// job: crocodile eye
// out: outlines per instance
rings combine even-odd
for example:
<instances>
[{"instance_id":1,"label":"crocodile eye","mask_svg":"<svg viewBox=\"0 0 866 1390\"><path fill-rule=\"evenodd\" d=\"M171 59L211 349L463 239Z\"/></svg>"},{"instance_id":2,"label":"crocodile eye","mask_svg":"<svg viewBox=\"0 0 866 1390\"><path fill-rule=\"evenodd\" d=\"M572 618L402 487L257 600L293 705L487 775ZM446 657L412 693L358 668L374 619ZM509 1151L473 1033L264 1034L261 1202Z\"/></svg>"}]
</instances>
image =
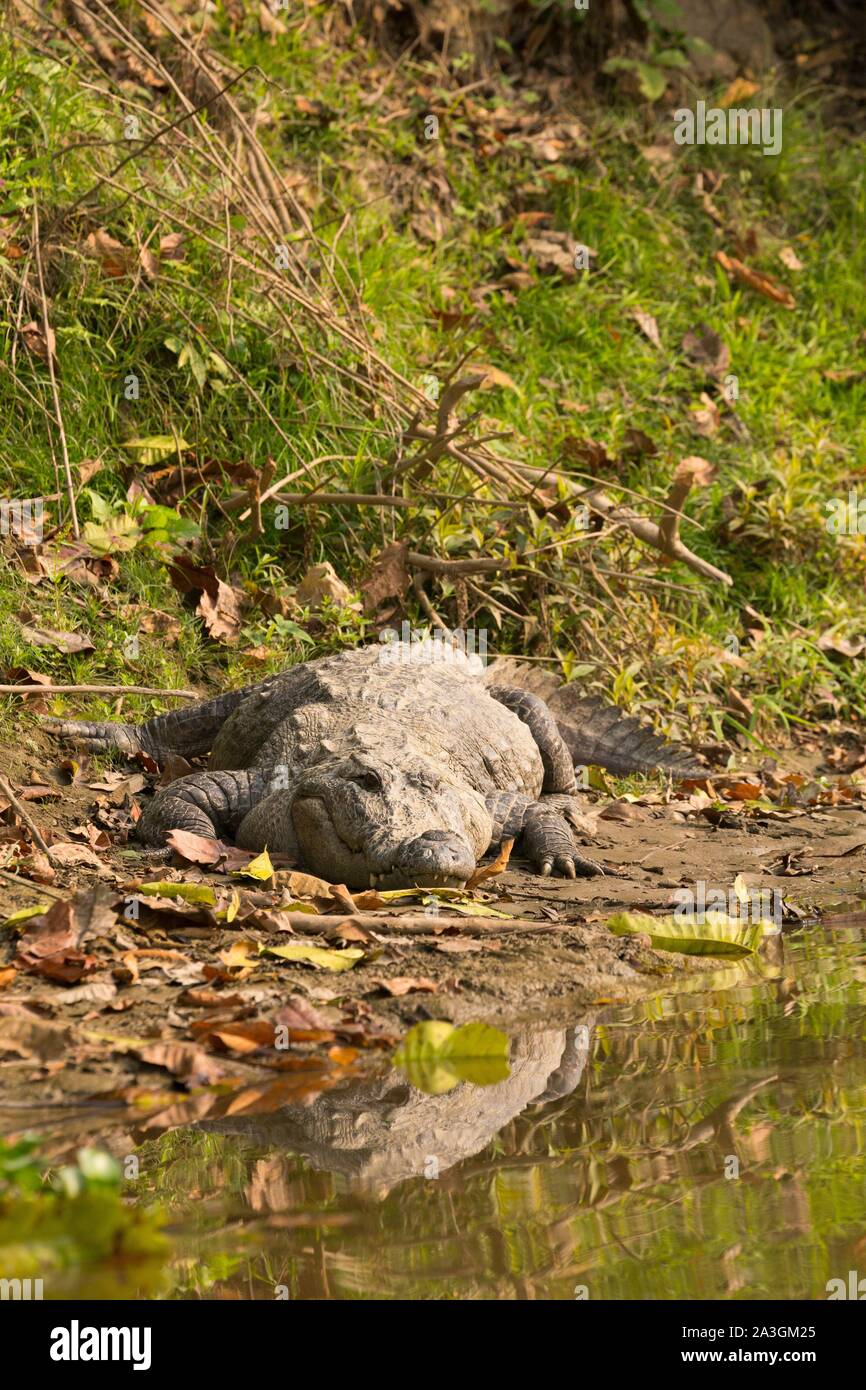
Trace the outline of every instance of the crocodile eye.
<instances>
[{"instance_id":1,"label":"crocodile eye","mask_svg":"<svg viewBox=\"0 0 866 1390\"><path fill-rule=\"evenodd\" d=\"M366 769L352 775L350 779L366 791L381 791L383 784L380 775L372 770Z\"/></svg>"}]
</instances>

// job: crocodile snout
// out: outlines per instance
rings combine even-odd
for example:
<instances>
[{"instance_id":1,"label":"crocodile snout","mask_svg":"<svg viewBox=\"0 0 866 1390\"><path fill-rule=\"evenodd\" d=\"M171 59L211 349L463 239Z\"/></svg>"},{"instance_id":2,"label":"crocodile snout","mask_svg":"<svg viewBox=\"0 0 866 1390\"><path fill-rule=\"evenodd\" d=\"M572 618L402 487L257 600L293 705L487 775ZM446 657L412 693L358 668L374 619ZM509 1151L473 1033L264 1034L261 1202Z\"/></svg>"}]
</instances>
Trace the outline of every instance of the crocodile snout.
<instances>
[{"instance_id":1,"label":"crocodile snout","mask_svg":"<svg viewBox=\"0 0 866 1390\"><path fill-rule=\"evenodd\" d=\"M439 830L429 830L416 837L403 841L397 848L389 871L381 877L398 886L456 886L465 882L475 870L475 856L467 841L455 833Z\"/></svg>"}]
</instances>

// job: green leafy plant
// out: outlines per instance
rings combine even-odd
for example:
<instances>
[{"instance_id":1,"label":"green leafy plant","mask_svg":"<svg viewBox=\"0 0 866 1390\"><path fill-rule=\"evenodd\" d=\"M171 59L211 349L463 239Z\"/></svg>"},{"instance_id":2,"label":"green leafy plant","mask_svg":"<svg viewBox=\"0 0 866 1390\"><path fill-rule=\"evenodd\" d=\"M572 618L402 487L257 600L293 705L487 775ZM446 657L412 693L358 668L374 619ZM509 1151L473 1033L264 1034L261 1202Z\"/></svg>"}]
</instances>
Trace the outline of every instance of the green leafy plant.
<instances>
[{"instance_id":1,"label":"green leafy plant","mask_svg":"<svg viewBox=\"0 0 866 1390\"><path fill-rule=\"evenodd\" d=\"M127 1205L121 1194L122 1175L119 1163L105 1151L89 1147L78 1150L75 1162L52 1169L39 1156L38 1140L30 1135L12 1142L0 1141L0 1268L7 1279L38 1276L75 1266L110 1260L163 1261L169 1244L162 1232L163 1218L158 1209Z\"/></svg>"},{"instance_id":2,"label":"green leafy plant","mask_svg":"<svg viewBox=\"0 0 866 1390\"><path fill-rule=\"evenodd\" d=\"M416 1088L429 1094L444 1094L462 1081L477 1085L491 1085L506 1079L509 1074L508 1037L500 1031L482 1023L467 1024L457 1027L445 1021L428 1020L416 1025L410 1030L394 1057L394 1062L405 1071L410 1081Z\"/></svg>"},{"instance_id":3,"label":"green leafy plant","mask_svg":"<svg viewBox=\"0 0 866 1390\"><path fill-rule=\"evenodd\" d=\"M739 957L756 953L771 923L763 921L754 922L720 912L707 911L699 922L687 917L670 916L659 918L636 912L624 912L612 915L607 921L608 928L617 935L644 934L649 936L653 947L658 950L678 952L688 955L727 956Z\"/></svg>"},{"instance_id":4,"label":"green leafy plant","mask_svg":"<svg viewBox=\"0 0 866 1390\"><path fill-rule=\"evenodd\" d=\"M617 56L608 59L602 66L602 71L607 74L623 71L635 73L641 94L649 101L657 101L665 92L669 83L671 70L688 68L694 55L711 52L711 48L705 41L685 35L681 29L682 11L676 0L633 0L634 9L647 28L647 49L645 59Z\"/></svg>"}]
</instances>

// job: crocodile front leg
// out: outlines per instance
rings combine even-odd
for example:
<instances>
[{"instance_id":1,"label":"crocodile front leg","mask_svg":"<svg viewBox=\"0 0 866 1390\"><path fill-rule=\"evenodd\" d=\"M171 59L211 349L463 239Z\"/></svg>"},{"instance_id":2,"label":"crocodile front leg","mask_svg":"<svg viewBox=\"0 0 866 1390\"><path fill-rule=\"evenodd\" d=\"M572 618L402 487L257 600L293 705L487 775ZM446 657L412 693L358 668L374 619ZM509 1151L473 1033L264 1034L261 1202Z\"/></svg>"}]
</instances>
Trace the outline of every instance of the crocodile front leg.
<instances>
[{"instance_id":1,"label":"crocodile front leg","mask_svg":"<svg viewBox=\"0 0 866 1390\"><path fill-rule=\"evenodd\" d=\"M54 717L43 717L42 724L51 733L74 742L92 752L116 750L130 756L142 750L160 761L173 752L188 757L208 754L222 726L248 696L269 688L281 677L275 676L255 684L157 716L138 726L122 723L67 720Z\"/></svg>"},{"instance_id":2,"label":"crocodile front leg","mask_svg":"<svg viewBox=\"0 0 866 1390\"><path fill-rule=\"evenodd\" d=\"M589 823L582 817L573 797L566 795L543 796L537 802L518 793L494 793L486 801L493 823L491 846L511 838L515 840L518 852L526 856L540 875L547 876L554 872L570 877L604 875L604 869L594 861L580 855L576 849L571 827L586 831L590 829Z\"/></svg>"},{"instance_id":3,"label":"crocodile front leg","mask_svg":"<svg viewBox=\"0 0 866 1390\"><path fill-rule=\"evenodd\" d=\"M195 774L178 779L156 794L143 813L137 828L138 838L147 845L162 846L171 829L181 829L206 837L221 838L224 834L233 835L238 825L267 791L267 777L261 769L241 771L221 771Z\"/></svg>"},{"instance_id":4,"label":"crocodile front leg","mask_svg":"<svg viewBox=\"0 0 866 1390\"><path fill-rule=\"evenodd\" d=\"M489 688L490 695L514 713L528 728L538 748L544 769L543 792L548 793L573 793L576 789L576 779L571 755L559 731L555 717L545 702L539 697L525 690L516 687L494 686Z\"/></svg>"}]
</instances>

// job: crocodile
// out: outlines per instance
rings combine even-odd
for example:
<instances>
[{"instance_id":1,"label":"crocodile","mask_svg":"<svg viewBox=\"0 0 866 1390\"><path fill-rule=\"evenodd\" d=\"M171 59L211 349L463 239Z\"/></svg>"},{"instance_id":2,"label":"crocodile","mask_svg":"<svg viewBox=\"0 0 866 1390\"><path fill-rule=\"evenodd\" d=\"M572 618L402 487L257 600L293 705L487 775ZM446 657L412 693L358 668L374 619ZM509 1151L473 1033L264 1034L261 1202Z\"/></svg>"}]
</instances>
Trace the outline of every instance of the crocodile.
<instances>
[{"instance_id":1,"label":"crocodile","mask_svg":"<svg viewBox=\"0 0 866 1390\"><path fill-rule=\"evenodd\" d=\"M159 762L174 753L189 758L210 754L207 770L178 778L158 791L139 818L138 836L146 846L165 846L172 829L209 837L230 837L242 848L281 854L318 876L353 889L465 885L485 853L510 840L538 874L576 876L603 873L601 866L580 854L574 835L591 836L591 825L582 811L575 766L597 764L618 773L664 770L677 776L700 775L685 748L671 746L621 711L563 688L548 701L523 685L501 683L496 671L510 673L515 663L484 665L478 656L429 640L368 645L296 665L255 684L153 719L141 725L48 720L51 731L97 751L145 752Z\"/></svg>"},{"instance_id":2,"label":"crocodile","mask_svg":"<svg viewBox=\"0 0 866 1390\"><path fill-rule=\"evenodd\" d=\"M440 1175L486 1147L500 1131L531 1107L534 1123L543 1123L543 1111L535 1109L574 1094L585 1074L586 1063L593 1053L595 1017L589 1014L575 1027L522 1030L509 1040L509 1073L505 1080L484 1086L463 1082L440 1094L426 1094L389 1068L370 1075L350 1078L304 1103L288 1104L270 1113L230 1114L197 1122L192 1128L206 1134L230 1135L271 1152L302 1155L314 1169L342 1175L357 1196L382 1200L394 1187L414 1177Z\"/></svg>"}]
</instances>

